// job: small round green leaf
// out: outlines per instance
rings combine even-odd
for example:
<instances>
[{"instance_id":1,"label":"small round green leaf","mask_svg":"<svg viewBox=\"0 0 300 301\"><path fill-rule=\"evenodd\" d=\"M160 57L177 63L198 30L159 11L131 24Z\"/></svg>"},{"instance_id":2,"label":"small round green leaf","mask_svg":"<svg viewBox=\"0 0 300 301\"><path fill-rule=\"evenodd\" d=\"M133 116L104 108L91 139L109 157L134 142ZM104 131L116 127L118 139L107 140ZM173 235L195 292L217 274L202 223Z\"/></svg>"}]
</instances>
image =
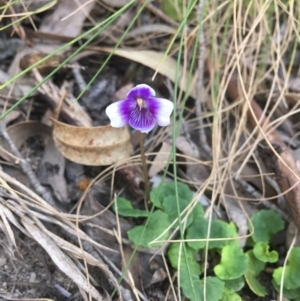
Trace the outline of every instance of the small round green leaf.
<instances>
[{"instance_id":1,"label":"small round green leaf","mask_svg":"<svg viewBox=\"0 0 300 301\"><path fill-rule=\"evenodd\" d=\"M227 238L237 237L236 226L232 223L229 224L223 221L219 220L211 220L210 236L210 240L215 238L219 240L212 241L214 240L209 241L209 249L221 248L228 244L234 244L238 246L238 240L227 240ZM206 241L207 237L208 229L208 220L203 217L194 221L187 230L186 238L195 240L199 238L199 241L188 242L188 245L196 250L199 250L205 247L208 242Z\"/></svg>"},{"instance_id":2,"label":"small round green leaf","mask_svg":"<svg viewBox=\"0 0 300 301\"><path fill-rule=\"evenodd\" d=\"M285 298L292 299L295 301L299 298L300 294L300 287L298 288L289 290L284 288L283 289L283 295ZM280 285L277 285L273 278L272 283L274 287L277 292L280 292Z\"/></svg>"},{"instance_id":3,"label":"small round green leaf","mask_svg":"<svg viewBox=\"0 0 300 301\"><path fill-rule=\"evenodd\" d=\"M119 215L129 217L137 217L135 218L142 217L147 217L149 216L149 212L147 211L136 209L132 206L131 202L124 198L120 197L116 199L117 205L115 203L113 206L114 211L117 211Z\"/></svg>"},{"instance_id":4,"label":"small round green leaf","mask_svg":"<svg viewBox=\"0 0 300 301\"><path fill-rule=\"evenodd\" d=\"M225 280L229 280L238 278L242 276L246 272L247 268L247 261L246 257L241 248L235 245L227 245L222 249L221 256L221 261L219 265L215 266L214 271L215 273L220 279Z\"/></svg>"},{"instance_id":5,"label":"small round green leaf","mask_svg":"<svg viewBox=\"0 0 300 301\"><path fill-rule=\"evenodd\" d=\"M263 242L256 243L253 249L253 253L257 259L261 260L259 261L274 263L278 261L278 253L274 250L270 252L269 250L269 246L268 244Z\"/></svg>"},{"instance_id":6,"label":"small round green leaf","mask_svg":"<svg viewBox=\"0 0 300 301\"><path fill-rule=\"evenodd\" d=\"M240 291L244 286L245 284L244 278L242 275L241 277L234 279L230 280L226 280L225 282L225 286L228 290L236 292Z\"/></svg>"},{"instance_id":7,"label":"small round green leaf","mask_svg":"<svg viewBox=\"0 0 300 301\"><path fill-rule=\"evenodd\" d=\"M205 300L216 301L220 300L223 294L225 287L225 283L216 277L207 277L206 280L206 298ZM204 290L204 281L202 278L200 289L202 293ZM203 297L199 300L204 300L204 298Z\"/></svg>"},{"instance_id":8,"label":"small round green leaf","mask_svg":"<svg viewBox=\"0 0 300 301\"><path fill-rule=\"evenodd\" d=\"M284 280L283 285L285 289L291 290L296 289L300 287L300 281L299 283L300 275L300 247L294 247L291 251L290 256L289 256L287 265L283 271L283 268L281 267L277 268L273 273L273 278L276 284L279 285L281 284L281 280L282 274L284 270Z\"/></svg>"},{"instance_id":9,"label":"small round green leaf","mask_svg":"<svg viewBox=\"0 0 300 301\"><path fill-rule=\"evenodd\" d=\"M159 208L163 208L163 203L166 198L170 196L173 197L173 205L176 209L176 192L175 185L177 186L178 198L180 200L184 200L191 201L193 197L193 194L190 188L185 184L179 182L175 183L176 182L171 182L169 183L163 183L157 187L156 187L151 191L150 195L150 199L153 204L157 207Z\"/></svg>"},{"instance_id":10,"label":"small round green leaf","mask_svg":"<svg viewBox=\"0 0 300 301\"><path fill-rule=\"evenodd\" d=\"M164 243L162 242L149 245L149 243L156 239L158 237L169 227L170 223L167 214L159 210L152 212L149 218L148 223L144 226L137 226L128 231L128 237L135 245L142 246L146 248L152 248L160 246ZM160 240L164 240L167 239L169 235L169 231L167 231L161 236Z\"/></svg>"},{"instance_id":11,"label":"small round green leaf","mask_svg":"<svg viewBox=\"0 0 300 301\"><path fill-rule=\"evenodd\" d=\"M190 271L190 272L199 276L201 272L200 266L195 259L196 251L186 245L185 248L185 254L182 245L180 251L180 243L172 243L168 251L168 258L173 268L178 269L179 264L180 265L180 269L186 269ZM179 258L179 254L180 256L180 261ZM186 253L186 257L185 259L185 255Z\"/></svg>"},{"instance_id":12,"label":"small round green leaf","mask_svg":"<svg viewBox=\"0 0 300 301\"><path fill-rule=\"evenodd\" d=\"M273 210L261 210L256 213L252 215L251 219L254 229L254 234L251 236L255 243L262 242L268 243L273 235L284 228L284 222L282 218L279 213L278 213Z\"/></svg>"},{"instance_id":13,"label":"small round green leaf","mask_svg":"<svg viewBox=\"0 0 300 301\"><path fill-rule=\"evenodd\" d=\"M226 288L225 288L222 298L220 301L242 301L241 297L236 293L233 291L229 290Z\"/></svg>"}]
</instances>

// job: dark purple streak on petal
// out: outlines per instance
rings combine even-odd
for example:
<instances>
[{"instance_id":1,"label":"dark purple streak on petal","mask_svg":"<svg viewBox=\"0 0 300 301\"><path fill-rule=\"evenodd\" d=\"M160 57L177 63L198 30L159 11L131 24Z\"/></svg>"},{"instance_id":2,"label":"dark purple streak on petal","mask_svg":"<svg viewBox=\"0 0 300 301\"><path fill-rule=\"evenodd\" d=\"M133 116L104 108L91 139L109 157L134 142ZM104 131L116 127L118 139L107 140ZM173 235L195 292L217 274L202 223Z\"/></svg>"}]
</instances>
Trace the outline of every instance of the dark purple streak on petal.
<instances>
[{"instance_id":1,"label":"dark purple streak on petal","mask_svg":"<svg viewBox=\"0 0 300 301\"><path fill-rule=\"evenodd\" d=\"M128 98L126 99L120 103L119 109L120 115L121 113L122 118L126 119L127 123L129 121L130 115L133 110L134 110L137 105L136 101Z\"/></svg>"},{"instance_id":2,"label":"dark purple streak on petal","mask_svg":"<svg viewBox=\"0 0 300 301\"><path fill-rule=\"evenodd\" d=\"M147 133L153 129L155 125L155 118L152 114L148 109L144 108L140 109L138 106L131 112L129 120L129 125L135 129L145 133Z\"/></svg>"},{"instance_id":3,"label":"dark purple streak on petal","mask_svg":"<svg viewBox=\"0 0 300 301\"><path fill-rule=\"evenodd\" d=\"M155 97L151 97L147 99L143 102L145 102L145 106L147 109L152 115L156 120L156 118L157 114L160 109L160 104L156 99Z\"/></svg>"}]
</instances>

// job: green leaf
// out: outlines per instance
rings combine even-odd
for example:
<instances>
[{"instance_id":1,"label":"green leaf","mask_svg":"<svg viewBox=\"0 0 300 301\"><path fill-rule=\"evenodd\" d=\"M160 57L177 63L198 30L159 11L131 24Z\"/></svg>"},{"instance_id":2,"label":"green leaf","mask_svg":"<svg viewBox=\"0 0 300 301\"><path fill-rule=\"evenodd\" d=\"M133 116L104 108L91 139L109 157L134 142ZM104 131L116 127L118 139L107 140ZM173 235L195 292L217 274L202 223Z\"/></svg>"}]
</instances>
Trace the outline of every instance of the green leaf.
<instances>
[{"instance_id":1,"label":"green leaf","mask_svg":"<svg viewBox=\"0 0 300 301\"><path fill-rule=\"evenodd\" d=\"M201 272L200 266L195 259L196 251L185 245L185 254L184 251L184 245L177 243L172 243L168 251L168 257L173 268L178 269L178 266L180 266L180 286L185 296L192 300L201 300L201 295L200 286L201 284L199 276Z\"/></svg>"},{"instance_id":2,"label":"green leaf","mask_svg":"<svg viewBox=\"0 0 300 301\"><path fill-rule=\"evenodd\" d=\"M267 291L266 288L261 285L256 277L257 277L262 270L264 270L265 264L265 263L257 259L254 255L252 250L251 250L246 253L246 254L248 265L248 269L245 274L245 278L248 285L251 290L258 296L263 297L267 295Z\"/></svg>"},{"instance_id":3,"label":"green leaf","mask_svg":"<svg viewBox=\"0 0 300 301\"><path fill-rule=\"evenodd\" d=\"M228 244L233 244L238 245L238 240L226 240L226 238L237 237L236 226L232 223L229 224L220 220L211 220L210 238L212 239L216 238L221 239L225 239L223 240L209 241L209 249L221 248ZM207 239L208 224L208 220L203 217L194 221L187 230L186 239L199 239L199 241L192 242L188 242L188 245L196 250L203 249L206 245L207 241L204 240Z\"/></svg>"},{"instance_id":4,"label":"green leaf","mask_svg":"<svg viewBox=\"0 0 300 301\"><path fill-rule=\"evenodd\" d=\"M119 215L123 216L132 217L147 217L149 216L149 212L147 211L136 209L134 209L131 203L131 202L124 198L120 197L118 198L117 199L117 208ZM116 211L116 204L114 204L113 207L114 211Z\"/></svg>"},{"instance_id":5,"label":"green leaf","mask_svg":"<svg viewBox=\"0 0 300 301\"><path fill-rule=\"evenodd\" d=\"M204 216L204 211L202 205L201 205L198 203L197 203L193 210L191 214L193 221Z\"/></svg>"},{"instance_id":6,"label":"green leaf","mask_svg":"<svg viewBox=\"0 0 300 301\"><path fill-rule=\"evenodd\" d=\"M274 250L270 252L269 250L269 246L268 244L263 242L260 242L254 245L253 252L254 256L261 261L266 262L274 263L278 261L278 253Z\"/></svg>"},{"instance_id":7,"label":"green leaf","mask_svg":"<svg viewBox=\"0 0 300 301\"><path fill-rule=\"evenodd\" d=\"M169 227L170 223L168 219L168 215L160 210L155 211L149 216L149 220L147 226L137 226L128 231L128 236L131 241L136 245L142 246L146 248L151 248L160 246L164 243L157 243L149 245L149 243L155 239L159 236ZM169 235L169 231L165 231L167 232L163 235L162 235L160 239L163 240L167 239Z\"/></svg>"},{"instance_id":8,"label":"green leaf","mask_svg":"<svg viewBox=\"0 0 300 301\"><path fill-rule=\"evenodd\" d=\"M289 290L296 289L300 287L300 281L299 283L300 275L300 247L294 247L291 251L288 260L288 262L284 270L284 282L283 284L284 288ZM281 281L281 277L283 272L283 267L278 267L273 273L273 278L276 284L280 285Z\"/></svg>"},{"instance_id":9,"label":"green leaf","mask_svg":"<svg viewBox=\"0 0 300 301\"><path fill-rule=\"evenodd\" d=\"M180 274L180 285L182 289L183 294L190 300L195 301L204 301L204 296L203 294L204 290L204 280L200 280L198 276L194 275L189 276L188 272L184 269ZM224 282L215 277L206 277L206 300L213 301L219 301L223 295L224 289ZM190 280L190 279L192 279L192 285Z\"/></svg>"},{"instance_id":10,"label":"green leaf","mask_svg":"<svg viewBox=\"0 0 300 301\"><path fill-rule=\"evenodd\" d=\"M235 245L227 245L222 249L221 256L221 261L214 269L215 274L222 280L229 280L238 278L242 276L246 272L247 268L247 259L241 248Z\"/></svg>"},{"instance_id":11,"label":"green leaf","mask_svg":"<svg viewBox=\"0 0 300 301\"><path fill-rule=\"evenodd\" d=\"M162 0L162 9L166 15L167 15L171 18L176 21L182 21L184 18L184 16L183 12L187 10L187 7L184 7L186 3L186 1L182 0ZM193 13L192 12L188 18L188 20L192 20L195 14Z\"/></svg>"},{"instance_id":12,"label":"green leaf","mask_svg":"<svg viewBox=\"0 0 300 301\"><path fill-rule=\"evenodd\" d=\"M171 225L176 218L177 220L178 214L176 200L175 196L169 196L164 199L163 204L164 211L168 214ZM179 199L179 203L180 213L185 210L188 205L190 204L190 200L182 199L183 198ZM190 214L187 221L187 226L189 226L193 221L193 216ZM173 225L173 228L176 228L178 226L178 222Z\"/></svg>"},{"instance_id":13,"label":"green leaf","mask_svg":"<svg viewBox=\"0 0 300 301\"><path fill-rule=\"evenodd\" d=\"M300 287L295 289L290 290L283 288L283 296L286 298L295 300L295 299L299 298L300 294ZM274 280L273 278L272 283L274 287L277 292L280 292L280 285L277 285Z\"/></svg>"},{"instance_id":14,"label":"green leaf","mask_svg":"<svg viewBox=\"0 0 300 301\"><path fill-rule=\"evenodd\" d=\"M183 245L181 248L181 253L180 260L178 260L179 258L180 247L180 243L172 243L168 251L168 257L171 264L173 268L178 269L178 261L180 264L181 269L187 269L186 261L188 265L190 272L199 276L201 273L200 265L198 263L195 259L195 256L197 252L188 246L186 244L185 248L186 256L186 260L185 258L183 250Z\"/></svg>"},{"instance_id":15,"label":"green leaf","mask_svg":"<svg viewBox=\"0 0 300 301\"><path fill-rule=\"evenodd\" d=\"M237 231L236 226L233 222L228 223L230 224L226 223L227 227L226 226L227 233L227 237L230 238L237 238L235 239L229 240L228 239L227 244L236 245L238 247L240 247L240 240L238 239L238 235Z\"/></svg>"},{"instance_id":16,"label":"green leaf","mask_svg":"<svg viewBox=\"0 0 300 301\"><path fill-rule=\"evenodd\" d=\"M151 200L155 206L161 208L164 212L168 214L170 222L171 223L178 218L177 201L176 199L175 182L169 183L164 183L157 187L152 190L151 195ZM193 194L189 187L185 184L177 182L179 210L181 214L190 204L193 198ZM196 204L192 212L187 213L189 214L187 222L187 227L195 220L204 215L203 209L200 204ZM178 226L178 223L173 225L174 228Z\"/></svg>"},{"instance_id":17,"label":"green leaf","mask_svg":"<svg viewBox=\"0 0 300 301\"><path fill-rule=\"evenodd\" d=\"M255 243L262 242L268 243L273 235L284 228L284 222L281 216L276 212L272 210L261 210L256 213L252 215L251 220L253 224L254 228L254 234L251 236Z\"/></svg>"},{"instance_id":18,"label":"green leaf","mask_svg":"<svg viewBox=\"0 0 300 301\"><path fill-rule=\"evenodd\" d=\"M254 275L250 273L246 273L245 276L246 281L250 289L258 296L263 297L267 295L267 291L265 287L261 285L255 275Z\"/></svg>"},{"instance_id":19,"label":"green leaf","mask_svg":"<svg viewBox=\"0 0 300 301\"><path fill-rule=\"evenodd\" d=\"M200 288L201 286L201 282L199 276L199 275L189 272L187 268L185 267L181 269L180 270L180 286L184 295L190 300L194 301L198 301L203 299L203 292Z\"/></svg>"},{"instance_id":20,"label":"green leaf","mask_svg":"<svg viewBox=\"0 0 300 301\"><path fill-rule=\"evenodd\" d=\"M241 297L239 295L232 291L227 289L228 288L225 288L222 298L220 301L242 301Z\"/></svg>"},{"instance_id":21,"label":"green leaf","mask_svg":"<svg viewBox=\"0 0 300 301\"><path fill-rule=\"evenodd\" d=\"M249 271L254 275L256 276L259 275L260 272L264 270L265 266L265 263L259 260L254 256L253 251L254 250L248 250L250 251L246 252L246 255L248 263L248 271Z\"/></svg>"},{"instance_id":22,"label":"green leaf","mask_svg":"<svg viewBox=\"0 0 300 301\"><path fill-rule=\"evenodd\" d=\"M163 183L157 187L156 187L151 191L150 195L150 199L153 204L157 207L159 208L163 208L163 203L166 198L170 196L173 197L173 205L175 208L176 204L176 197L175 182L172 182L168 183ZM193 194L189 187L185 184L178 182L177 181L178 199L180 200L184 200L191 201L193 197Z\"/></svg>"},{"instance_id":23,"label":"green leaf","mask_svg":"<svg viewBox=\"0 0 300 301\"><path fill-rule=\"evenodd\" d=\"M245 283L244 278L242 275L241 277L231 280L226 280L225 283L225 287L231 291L237 292L241 290L244 287Z\"/></svg>"},{"instance_id":24,"label":"green leaf","mask_svg":"<svg viewBox=\"0 0 300 301\"><path fill-rule=\"evenodd\" d=\"M216 277L207 277L206 280L206 298L205 300L216 301L220 300L223 294L225 287L225 283ZM202 278L200 289L202 293L204 290L204 281ZM201 301L204 300L202 296Z\"/></svg>"}]
</instances>

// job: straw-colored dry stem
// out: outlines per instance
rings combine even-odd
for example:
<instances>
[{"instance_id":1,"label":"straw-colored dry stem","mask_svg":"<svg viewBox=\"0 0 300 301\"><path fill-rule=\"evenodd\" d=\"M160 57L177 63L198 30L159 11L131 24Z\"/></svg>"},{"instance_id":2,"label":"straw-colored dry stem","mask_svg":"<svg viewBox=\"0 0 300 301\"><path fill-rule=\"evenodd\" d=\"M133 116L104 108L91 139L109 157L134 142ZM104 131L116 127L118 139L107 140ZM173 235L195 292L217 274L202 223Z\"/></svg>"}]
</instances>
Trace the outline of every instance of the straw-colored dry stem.
<instances>
[{"instance_id":1,"label":"straw-colored dry stem","mask_svg":"<svg viewBox=\"0 0 300 301\"><path fill-rule=\"evenodd\" d=\"M250 103L251 107L248 112L248 119L251 126L254 130L258 125L258 120L262 132L263 132L266 143L267 142L263 149L260 149L260 155L268 171L273 173L281 191L285 193L285 198L288 204L292 217L299 231L300 229L300 175L290 150L282 140L279 134L270 124L269 120L263 114L262 110L253 98ZM239 97L237 82L231 81L228 87L227 92L228 96L234 99L240 98ZM256 132L260 134L260 131Z\"/></svg>"}]
</instances>

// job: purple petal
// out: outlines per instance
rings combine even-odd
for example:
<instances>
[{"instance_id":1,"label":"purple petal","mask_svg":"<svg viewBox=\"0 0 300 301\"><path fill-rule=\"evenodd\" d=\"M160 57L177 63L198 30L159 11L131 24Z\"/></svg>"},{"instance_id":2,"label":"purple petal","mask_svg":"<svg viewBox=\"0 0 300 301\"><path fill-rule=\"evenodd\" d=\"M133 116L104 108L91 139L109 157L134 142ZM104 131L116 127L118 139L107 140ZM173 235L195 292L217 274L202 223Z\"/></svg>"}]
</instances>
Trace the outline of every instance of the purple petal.
<instances>
[{"instance_id":1,"label":"purple petal","mask_svg":"<svg viewBox=\"0 0 300 301\"><path fill-rule=\"evenodd\" d=\"M129 91L127 95L127 98L136 100L137 98L141 98L144 100L149 99L147 98L154 97L155 95L155 91L149 86L145 84L141 84L136 86Z\"/></svg>"},{"instance_id":2,"label":"purple petal","mask_svg":"<svg viewBox=\"0 0 300 301\"><path fill-rule=\"evenodd\" d=\"M127 123L128 123L131 112L134 108L136 106L136 102L128 99L124 100L123 100L113 103L106 108L106 113L109 118L111 122L111 126L117 128L122 127Z\"/></svg>"},{"instance_id":3,"label":"purple petal","mask_svg":"<svg viewBox=\"0 0 300 301\"><path fill-rule=\"evenodd\" d=\"M147 133L153 129L155 125L155 118L149 110L145 108L139 108L139 106L135 106L137 107L131 112L129 119L129 125L133 128L142 132L143 133Z\"/></svg>"},{"instance_id":4,"label":"purple petal","mask_svg":"<svg viewBox=\"0 0 300 301\"><path fill-rule=\"evenodd\" d=\"M152 97L146 100L145 101L146 106L147 108L151 113L154 117L159 126L165 126L169 125L170 121L170 116L173 110L174 106L172 102L166 99Z\"/></svg>"}]
</instances>

